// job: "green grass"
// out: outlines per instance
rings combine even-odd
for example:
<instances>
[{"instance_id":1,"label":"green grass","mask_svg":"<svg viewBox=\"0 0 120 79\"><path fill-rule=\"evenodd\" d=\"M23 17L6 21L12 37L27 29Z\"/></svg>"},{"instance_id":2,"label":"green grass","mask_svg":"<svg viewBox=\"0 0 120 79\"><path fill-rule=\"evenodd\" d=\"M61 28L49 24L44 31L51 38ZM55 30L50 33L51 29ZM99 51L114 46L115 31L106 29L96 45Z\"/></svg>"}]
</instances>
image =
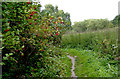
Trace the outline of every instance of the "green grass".
<instances>
[{"instance_id":1,"label":"green grass","mask_svg":"<svg viewBox=\"0 0 120 79\"><path fill-rule=\"evenodd\" d=\"M65 68L63 69L65 69L63 73L65 74L62 76L67 77L71 77L71 70L72 64L71 59L68 58L66 54L63 56L64 57L59 60L63 61L61 62L65 64Z\"/></svg>"},{"instance_id":2,"label":"green grass","mask_svg":"<svg viewBox=\"0 0 120 79\"><path fill-rule=\"evenodd\" d=\"M118 46L118 27L116 27L114 28L106 29L92 32L76 33L67 34L63 35L62 40L62 51L65 52L69 53L72 56L77 56L75 63L75 74L79 77L86 77L84 76L91 77L117 77L118 72L118 68L117 63L119 62L114 60L118 55L118 50L117 52ZM69 67L71 67L70 64L69 65L68 63ZM66 62L67 64L67 61Z\"/></svg>"},{"instance_id":3,"label":"green grass","mask_svg":"<svg viewBox=\"0 0 120 79\"><path fill-rule=\"evenodd\" d=\"M68 53L72 56L77 56L75 63L75 74L79 77L86 77L84 76L91 77L117 77L117 64L114 65L110 63L110 62L109 58L105 57L107 58L99 58L98 53L88 50L83 50L69 49L63 49L63 51ZM108 64L110 64L111 70L108 65Z\"/></svg>"},{"instance_id":4,"label":"green grass","mask_svg":"<svg viewBox=\"0 0 120 79\"><path fill-rule=\"evenodd\" d=\"M80 45L84 46L91 43L92 41L92 40L96 39L100 40L104 40L105 38L109 40L110 40L115 43L117 38L119 37L117 37L118 35L118 30L117 32L118 28L117 27L115 28L113 28L102 30L91 32L76 33L67 34L63 35L62 40L62 45L66 47L69 45L73 45L71 46L75 47L73 46L78 47L78 45Z\"/></svg>"},{"instance_id":5,"label":"green grass","mask_svg":"<svg viewBox=\"0 0 120 79\"><path fill-rule=\"evenodd\" d=\"M93 50L97 52L102 53L114 55L117 55L117 48L118 38L117 40L118 36L118 32L117 29L119 28L115 27L117 28L112 28L98 31L92 32L79 33L67 34L63 35L62 40L62 47L65 48L78 48L86 50Z\"/></svg>"},{"instance_id":6,"label":"green grass","mask_svg":"<svg viewBox=\"0 0 120 79\"><path fill-rule=\"evenodd\" d=\"M56 54L56 56L52 57L51 56L49 60L48 58L50 57L47 57L49 63L50 59L51 60L55 62L52 66L51 71L52 72L59 70L58 71L60 70L59 75L60 73L60 77L71 77L71 68L72 64L71 59L68 58L66 52L62 51L61 49L57 47L55 47L51 48L53 47L49 48L54 51L52 52ZM52 53L49 54L52 55ZM50 64L51 64L51 63L50 62Z\"/></svg>"}]
</instances>

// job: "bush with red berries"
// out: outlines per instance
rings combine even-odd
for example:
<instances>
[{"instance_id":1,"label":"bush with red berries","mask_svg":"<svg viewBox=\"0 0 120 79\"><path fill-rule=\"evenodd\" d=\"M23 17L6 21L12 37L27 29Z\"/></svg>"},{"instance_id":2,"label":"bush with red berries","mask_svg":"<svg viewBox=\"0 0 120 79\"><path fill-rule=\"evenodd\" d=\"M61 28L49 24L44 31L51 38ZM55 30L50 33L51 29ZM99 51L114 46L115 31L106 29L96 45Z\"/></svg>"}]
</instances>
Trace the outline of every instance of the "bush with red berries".
<instances>
[{"instance_id":1,"label":"bush with red berries","mask_svg":"<svg viewBox=\"0 0 120 79\"><path fill-rule=\"evenodd\" d=\"M62 70L61 69L57 69L52 71L52 72L47 70L51 68L50 66L54 66L57 68L55 63L57 61L55 61L51 64L55 64L55 65L50 65L51 63L50 62L53 61L55 57L57 57L58 52L55 52L55 49L58 50L55 48L51 50L57 42L56 41L61 38L59 37L70 27L66 27L66 23L68 22L64 22L61 17L58 18L50 15L49 13L44 14L44 16L42 16L39 10L40 4L34 3L37 5L33 5L32 2L18 2L20 3L14 2L3 2L2 5L2 37L3 35L2 42L2 64L1 62L3 69L3 77L17 78L30 77L43 77L47 76L48 77L52 76L61 75L58 73ZM47 59L51 57L52 57L52 59ZM50 61L49 63L48 60Z\"/></svg>"}]
</instances>

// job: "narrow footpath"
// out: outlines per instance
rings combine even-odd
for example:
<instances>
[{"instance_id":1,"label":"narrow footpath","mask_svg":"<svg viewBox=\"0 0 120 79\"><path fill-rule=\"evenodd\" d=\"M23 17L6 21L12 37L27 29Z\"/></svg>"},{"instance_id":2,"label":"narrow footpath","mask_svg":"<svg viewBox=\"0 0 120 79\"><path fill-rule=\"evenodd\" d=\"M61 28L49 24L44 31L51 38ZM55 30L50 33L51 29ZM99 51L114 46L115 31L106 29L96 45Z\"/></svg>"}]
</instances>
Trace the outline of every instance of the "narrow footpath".
<instances>
[{"instance_id":1,"label":"narrow footpath","mask_svg":"<svg viewBox=\"0 0 120 79\"><path fill-rule=\"evenodd\" d=\"M66 56L72 60L72 66L71 73L72 73L71 77L75 77L77 79L77 76L76 76L74 71L75 67L75 60L76 56L74 57L72 57L69 55Z\"/></svg>"}]
</instances>

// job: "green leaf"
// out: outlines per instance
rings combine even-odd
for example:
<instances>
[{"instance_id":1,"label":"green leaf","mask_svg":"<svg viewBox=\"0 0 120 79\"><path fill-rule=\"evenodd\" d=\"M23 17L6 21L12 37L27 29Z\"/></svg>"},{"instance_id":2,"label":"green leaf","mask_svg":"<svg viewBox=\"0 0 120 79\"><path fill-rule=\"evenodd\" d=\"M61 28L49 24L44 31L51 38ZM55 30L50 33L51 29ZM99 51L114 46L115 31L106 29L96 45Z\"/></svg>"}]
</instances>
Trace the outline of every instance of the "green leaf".
<instances>
[{"instance_id":1,"label":"green leaf","mask_svg":"<svg viewBox=\"0 0 120 79\"><path fill-rule=\"evenodd\" d=\"M14 36L14 32L11 32L12 36Z\"/></svg>"},{"instance_id":2,"label":"green leaf","mask_svg":"<svg viewBox=\"0 0 120 79\"><path fill-rule=\"evenodd\" d=\"M24 48L24 45L21 47Z\"/></svg>"},{"instance_id":3,"label":"green leaf","mask_svg":"<svg viewBox=\"0 0 120 79\"><path fill-rule=\"evenodd\" d=\"M42 7L39 3L38 6L38 7Z\"/></svg>"},{"instance_id":4,"label":"green leaf","mask_svg":"<svg viewBox=\"0 0 120 79\"><path fill-rule=\"evenodd\" d=\"M19 34L19 31L18 28L16 33Z\"/></svg>"},{"instance_id":5,"label":"green leaf","mask_svg":"<svg viewBox=\"0 0 120 79\"><path fill-rule=\"evenodd\" d=\"M3 57L3 60L7 60L7 57Z\"/></svg>"},{"instance_id":6,"label":"green leaf","mask_svg":"<svg viewBox=\"0 0 120 79\"><path fill-rule=\"evenodd\" d=\"M7 57L10 55L6 54L5 53L6 57Z\"/></svg>"},{"instance_id":7,"label":"green leaf","mask_svg":"<svg viewBox=\"0 0 120 79\"><path fill-rule=\"evenodd\" d=\"M0 64L1 65L5 65L5 63L3 62L1 63Z\"/></svg>"},{"instance_id":8,"label":"green leaf","mask_svg":"<svg viewBox=\"0 0 120 79\"><path fill-rule=\"evenodd\" d=\"M9 55L13 55L13 53L9 53Z\"/></svg>"},{"instance_id":9,"label":"green leaf","mask_svg":"<svg viewBox=\"0 0 120 79\"><path fill-rule=\"evenodd\" d=\"M13 45L15 45L15 41L13 41Z\"/></svg>"},{"instance_id":10,"label":"green leaf","mask_svg":"<svg viewBox=\"0 0 120 79\"><path fill-rule=\"evenodd\" d=\"M9 26L9 23L6 23L6 26Z\"/></svg>"}]
</instances>

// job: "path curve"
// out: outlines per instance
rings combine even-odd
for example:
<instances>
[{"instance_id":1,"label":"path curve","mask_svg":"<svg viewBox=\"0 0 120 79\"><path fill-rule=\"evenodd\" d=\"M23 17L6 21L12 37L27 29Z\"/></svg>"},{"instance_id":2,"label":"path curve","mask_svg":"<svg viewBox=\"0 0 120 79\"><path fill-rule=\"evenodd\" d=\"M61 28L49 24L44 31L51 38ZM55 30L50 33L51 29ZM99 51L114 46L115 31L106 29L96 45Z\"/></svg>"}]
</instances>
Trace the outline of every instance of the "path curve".
<instances>
[{"instance_id":1,"label":"path curve","mask_svg":"<svg viewBox=\"0 0 120 79\"><path fill-rule=\"evenodd\" d=\"M76 76L74 71L75 67L75 60L76 56L74 57L73 57L69 55L66 56L72 60L72 66L71 73L72 73L71 77L76 77L76 79L77 79L77 76Z\"/></svg>"}]
</instances>

